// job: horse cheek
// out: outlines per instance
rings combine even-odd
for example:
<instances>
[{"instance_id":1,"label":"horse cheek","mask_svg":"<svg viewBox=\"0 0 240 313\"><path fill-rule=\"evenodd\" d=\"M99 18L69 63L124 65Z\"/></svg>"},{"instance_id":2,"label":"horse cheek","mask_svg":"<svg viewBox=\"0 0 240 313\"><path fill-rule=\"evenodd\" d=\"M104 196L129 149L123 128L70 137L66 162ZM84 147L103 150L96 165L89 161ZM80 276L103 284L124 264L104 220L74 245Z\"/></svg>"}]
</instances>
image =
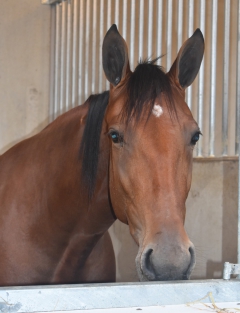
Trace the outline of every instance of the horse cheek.
<instances>
[{"instance_id":1,"label":"horse cheek","mask_svg":"<svg viewBox=\"0 0 240 313\"><path fill-rule=\"evenodd\" d=\"M128 222L125 210L126 210L125 201L124 202L124 197L122 196L124 192L119 177L119 172L116 167L116 166L112 161L110 166L109 173L109 187L110 199L113 210L117 218L118 219L122 222L126 224L128 224Z\"/></svg>"}]
</instances>

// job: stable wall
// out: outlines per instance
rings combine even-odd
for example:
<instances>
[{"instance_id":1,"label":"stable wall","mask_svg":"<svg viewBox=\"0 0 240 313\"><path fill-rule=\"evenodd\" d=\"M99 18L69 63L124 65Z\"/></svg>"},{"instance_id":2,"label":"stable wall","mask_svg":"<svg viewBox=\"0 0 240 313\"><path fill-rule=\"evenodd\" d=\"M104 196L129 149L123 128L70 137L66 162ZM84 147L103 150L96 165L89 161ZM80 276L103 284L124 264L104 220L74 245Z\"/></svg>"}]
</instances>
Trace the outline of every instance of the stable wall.
<instances>
[{"instance_id":1,"label":"stable wall","mask_svg":"<svg viewBox=\"0 0 240 313\"><path fill-rule=\"evenodd\" d=\"M0 153L4 152L15 143L39 131L48 124L50 67L51 7L41 5L40 1L24 0L25 1L8 0L1 3L0 18L0 144ZM216 278L221 276L222 266L224 261L236 262L237 248L237 209L238 163L236 159L221 161L214 159L195 160L193 170L193 181L187 204L187 210L186 227L190 238L196 246L197 252L197 264L192 276L194 278ZM137 252L137 248L129 234L128 227L117 221L111 230L117 259L117 281L133 281L137 280L134 261Z\"/></svg>"},{"instance_id":2,"label":"stable wall","mask_svg":"<svg viewBox=\"0 0 240 313\"><path fill-rule=\"evenodd\" d=\"M0 18L0 154L6 150L21 139L34 134L48 124L49 96L50 56L51 16L51 10L50 6L43 6L40 1L26 0L22 1L10 0L5 1L1 1Z\"/></svg>"}]
</instances>

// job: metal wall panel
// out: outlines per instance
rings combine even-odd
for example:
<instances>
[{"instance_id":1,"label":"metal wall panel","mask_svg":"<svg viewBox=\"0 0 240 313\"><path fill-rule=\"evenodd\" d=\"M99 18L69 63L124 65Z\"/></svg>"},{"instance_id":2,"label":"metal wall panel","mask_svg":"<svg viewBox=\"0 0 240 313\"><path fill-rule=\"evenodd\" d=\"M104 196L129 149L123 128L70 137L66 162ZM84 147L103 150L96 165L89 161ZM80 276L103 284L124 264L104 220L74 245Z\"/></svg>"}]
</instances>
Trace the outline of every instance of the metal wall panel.
<instances>
[{"instance_id":1,"label":"metal wall panel","mask_svg":"<svg viewBox=\"0 0 240 313\"><path fill-rule=\"evenodd\" d=\"M109 88L102 70L101 51L102 42L105 34L112 23L116 23L120 32L126 40L129 48L130 65L133 70L140 59L153 58L164 55L158 62L168 71L182 44L199 26L205 37L206 46L204 59L198 77L186 93L186 100L201 128L203 137L195 150L195 156L201 157L218 156L230 156L238 154L239 139L237 124L240 104L239 63L239 15L238 0L122 0L66 0L54 4L55 10L55 29L52 33L54 37L53 70L52 92L50 112L52 120L65 111L84 102L91 93L101 92Z\"/></svg>"}]
</instances>

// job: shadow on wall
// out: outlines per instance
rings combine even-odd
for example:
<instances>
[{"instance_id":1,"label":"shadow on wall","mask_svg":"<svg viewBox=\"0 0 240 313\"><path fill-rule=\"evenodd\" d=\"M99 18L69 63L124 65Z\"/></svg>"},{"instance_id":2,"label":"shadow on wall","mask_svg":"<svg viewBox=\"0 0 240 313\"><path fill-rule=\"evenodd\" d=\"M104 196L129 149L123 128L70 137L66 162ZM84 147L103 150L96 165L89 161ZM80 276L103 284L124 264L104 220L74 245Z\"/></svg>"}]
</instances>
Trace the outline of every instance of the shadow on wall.
<instances>
[{"instance_id":1,"label":"shadow on wall","mask_svg":"<svg viewBox=\"0 0 240 313\"><path fill-rule=\"evenodd\" d=\"M222 278L223 272L223 266L225 261L235 263L237 256L237 206L238 196L237 192L238 180L238 159L231 160L227 159L223 160L206 159L202 161L194 162L193 179L192 186L187 203L188 210L187 213L186 227L190 237L196 246L197 258L197 263L192 276L193 279L203 279Z\"/></svg>"},{"instance_id":2,"label":"shadow on wall","mask_svg":"<svg viewBox=\"0 0 240 313\"><path fill-rule=\"evenodd\" d=\"M222 278L224 262L237 263L237 244L238 240L237 236L238 230L237 228L238 224L238 214L237 210L238 206L238 161L221 161L222 167L222 207L218 209L222 211L222 255L220 262L211 260L207 260L207 278Z\"/></svg>"},{"instance_id":3,"label":"shadow on wall","mask_svg":"<svg viewBox=\"0 0 240 313\"><path fill-rule=\"evenodd\" d=\"M238 214L237 210L238 204L238 161L223 161L222 164L223 181L222 184L222 258L220 262L217 262L210 260L207 261L207 277L211 278L212 277L218 276L222 277L223 273L223 268L224 262L237 263L237 244L238 240L237 236L238 228L237 230L238 222Z\"/></svg>"},{"instance_id":4,"label":"shadow on wall","mask_svg":"<svg viewBox=\"0 0 240 313\"><path fill-rule=\"evenodd\" d=\"M222 261L224 262L237 263L237 248L238 240L237 236L238 232L238 174L238 161L224 161L223 164L223 181L222 204L222 208L223 212L222 223L223 232L222 237Z\"/></svg>"},{"instance_id":5,"label":"shadow on wall","mask_svg":"<svg viewBox=\"0 0 240 313\"><path fill-rule=\"evenodd\" d=\"M129 227L117 220L110 229L109 232L111 236L113 243L115 253L116 261L116 282L135 282L139 281L135 267L135 260L138 251L138 247L131 236L129 231Z\"/></svg>"}]
</instances>

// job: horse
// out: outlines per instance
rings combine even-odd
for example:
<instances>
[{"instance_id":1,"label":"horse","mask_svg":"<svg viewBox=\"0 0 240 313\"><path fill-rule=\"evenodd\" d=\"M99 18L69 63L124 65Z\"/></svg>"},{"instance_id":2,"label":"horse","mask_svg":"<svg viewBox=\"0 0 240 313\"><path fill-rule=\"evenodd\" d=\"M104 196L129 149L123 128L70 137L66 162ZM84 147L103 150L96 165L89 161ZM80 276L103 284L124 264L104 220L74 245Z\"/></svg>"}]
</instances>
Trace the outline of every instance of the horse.
<instances>
[{"instance_id":1,"label":"horse","mask_svg":"<svg viewBox=\"0 0 240 313\"><path fill-rule=\"evenodd\" d=\"M184 228L185 204L191 183L193 149L200 136L201 132L184 99L186 88L191 85L199 70L204 52L204 38L199 29L184 43L177 55L176 59L167 73L156 63L157 59L141 61L132 73L130 69L127 44L113 24L104 37L102 49L102 60L104 73L110 84L110 90L96 95L91 95L84 104L74 108L60 116L38 134L15 145L0 157L0 286L105 282L115 282L115 258L112 244L108 231L109 227L118 219L129 226L130 233L139 247L136 259L136 269L140 281L180 280L189 278L195 263L195 249Z\"/></svg>"}]
</instances>

